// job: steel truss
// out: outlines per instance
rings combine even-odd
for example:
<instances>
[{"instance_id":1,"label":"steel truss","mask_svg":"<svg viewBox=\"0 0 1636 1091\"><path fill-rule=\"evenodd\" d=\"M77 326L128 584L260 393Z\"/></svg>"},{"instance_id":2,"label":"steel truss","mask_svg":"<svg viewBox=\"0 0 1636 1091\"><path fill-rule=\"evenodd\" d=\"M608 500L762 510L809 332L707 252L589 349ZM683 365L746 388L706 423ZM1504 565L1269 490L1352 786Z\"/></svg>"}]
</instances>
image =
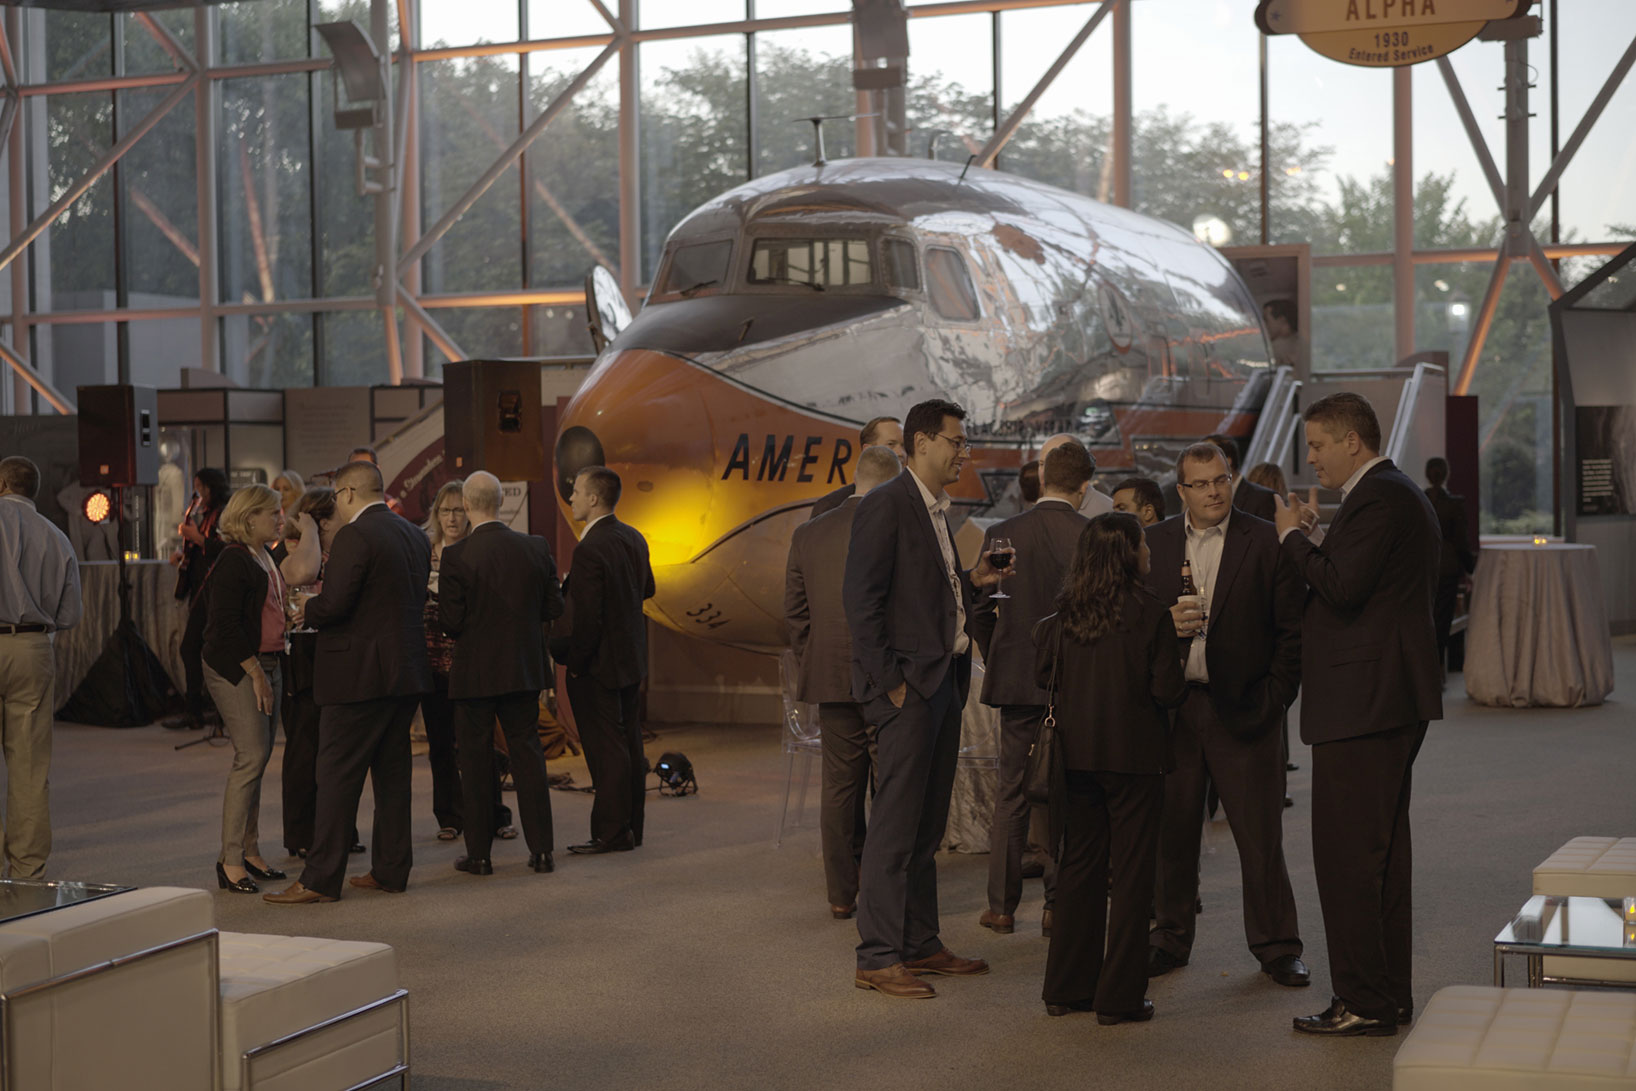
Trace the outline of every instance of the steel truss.
<instances>
[{"instance_id":1,"label":"steel truss","mask_svg":"<svg viewBox=\"0 0 1636 1091\"><path fill-rule=\"evenodd\" d=\"M218 10L201 4L196 9L192 53L148 13L134 16L171 59L175 72L33 83L20 79L16 47L24 16L17 7L6 7L0 29L0 148L8 161L10 240L0 253L0 270L10 266L11 308L0 353L14 373L14 407L23 408L31 389L60 413L73 412L72 402L30 364L27 349L32 327L200 317L202 365L220 371L218 319L229 316L380 310L387 335L389 378L394 383L424 375L421 337L399 338L398 313L452 360L467 356L431 314L437 309L581 304L581 290L535 289L427 294L421 287L421 259L542 134L609 61L617 58L619 75L619 283L632 300L640 293L637 46L644 42L850 24L852 11L637 30L635 0L618 0L615 11L601 0L589 0L609 26L605 34L420 49L414 0L371 0L370 34L382 56L389 96L375 134L376 273L373 296L221 302L218 295L215 133L221 81L328 70L333 61L319 57L250 64L214 64ZM196 248L181 247L199 269L199 306L194 308L133 308L32 312L25 263L15 259L174 108L190 96L194 99L198 216ZM425 229L419 206L418 63L532 53L589 47L601 50L567 87L510 141L490 130L501 149L479 178ZM1542 247L1527 228L1636 59L1634 40L1534 193L1526 191L1526 41L1507 41L1507 175L1502 179L1447 58L1437 62L1496 200L1506 217L1506 234L1491 249L1415 251L1406 224L1399 224L1393 253L1316 256L1314 265L1394 264L1408 285L1396 301L1399 348L1413 343L1412 278L1402 274L1418 264L1494 259L1495 268L1454 390L1467 391L1511 261L1527 260L1556 296L1562 290L1548 261L1568 255L1616 253L1614 243ZM21 104L28 97L169 87L169 93L98 159L91 169L32 220L26 220ZM1067 6L1095 6L1086 24L1012 113L1003 119L975 159L990 166L1037 102L1105 17L1113 15L1113 80L1112 200L1130 204L1131 72L1130 0L951 0L908 7L909 18ZM1398 201L1412 184L1406 152L1411 127L1406 71L1400 71L1394 113L1399 170ZM594 261L609 259L541 183L535 190ZM394 8L401 28L398 49L390 49L387 17ZM162 222L159 227L180 246L186 240Z\"/></svg>"}]
</instances>

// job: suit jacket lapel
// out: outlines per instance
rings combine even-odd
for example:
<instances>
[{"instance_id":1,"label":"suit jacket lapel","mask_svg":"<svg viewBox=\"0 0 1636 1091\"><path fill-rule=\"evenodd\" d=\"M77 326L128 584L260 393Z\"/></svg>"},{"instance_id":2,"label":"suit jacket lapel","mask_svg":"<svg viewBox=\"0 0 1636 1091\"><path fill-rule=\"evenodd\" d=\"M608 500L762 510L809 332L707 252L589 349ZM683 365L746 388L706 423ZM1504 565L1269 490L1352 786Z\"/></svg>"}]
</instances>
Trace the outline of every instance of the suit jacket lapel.
<instances>
[{"instance_id":1,"label":"suit jacket lapel","mask_svg":"<svg viewBox=\"0 0 1636 1091\"><path fill-rule=\"evenodd\" d=\"M933 555L941 569L942 563L942 548L932 521L933 515L924 502L917 479L913 478L913 471L906 468L898 477L903 480L903 486L915 517L914 522L923 530ZM945 514L945 530L949 529ZM952 532L949 538L952 546Z\"/></svg>"},{"instance_id":2,"label":"suit jacket lapel","mask_svg":"<svg viewBox=\"0 0 1636 1091\"><path fill-rule=\"evenodd\" d=\"M1223 542L1222 554L1220 558L1210 605L1210 616L1213 620L1218 616L1230 585L1239 568L1246 551L1247 540L1251 527L1245 518L1230 520Z\"/></svg>"}]
</instances>

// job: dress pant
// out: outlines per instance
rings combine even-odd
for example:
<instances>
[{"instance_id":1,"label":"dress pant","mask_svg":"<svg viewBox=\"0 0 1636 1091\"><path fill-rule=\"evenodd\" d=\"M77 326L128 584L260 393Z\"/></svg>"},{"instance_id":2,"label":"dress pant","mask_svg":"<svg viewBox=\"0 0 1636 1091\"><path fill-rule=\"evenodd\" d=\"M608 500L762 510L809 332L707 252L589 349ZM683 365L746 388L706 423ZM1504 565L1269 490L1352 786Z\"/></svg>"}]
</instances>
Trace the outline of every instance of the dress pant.
<instances>
[{"instance_id":1,"label":"dress pant","mask_svg":"<svg viewBox=\"0 0 1636 1091\"><path fill-rule=\"evenodd\" d=\"M858 896L859 868L866 836L866 804L872 762L870 733L861 706L851 701L819 704L820 737L822 761L821 841L827 891L831 906L854 907Z\"/></svg>"},{"instance_id":2,"label":"dress pant","mask_svg":"<svg viewBox=\"0 0 1636 1091\"><path fill-rule=\"evenodd\" d=\"M935 857L945 832L958 754L962 705L952 663L935 692L928 698L907 686L901 710L883 695L868 703L864 713L875 725L877 750L877 783L861 863L857 918L860 941L856 949L858 969L879 970L900 962L929 957L941 950Z\"/></svg>"},{"instance_id":3,"label":"dress pant","mask_svg":"<svg viewBox=\"0 0 1636 1091\"><path fill-rule=\"evenodd\" d=\"M421 709L428 742L428 756L433 782L433 812L439 827L463 831L465 827L460 763L458 755L455 708L448 697L448 677L434 673L434 690L421 696ZM491 808L494 830L512 825L512 812L502 799L500 770L491 753L490 765L493 784ZM492 740L487 747L492 752Z\"/></svg>"},{"instance_id":4,"label":"dress pant","mask_svg":"<svg viewBox=\"0 0 1636 1091\"><path fill-rule=\"evenodd\" d=\"M288 853L293 856L312 848L317 802L316 770L319 733L320 710L311 695L317 635L309 631L290 634L284 681L281 717L285 740L281 766L283 842ZM359 841L355 817L350 832L349 846Z\"/></svg>"},{"instance_id":5,"label":"dress pant","mask_svg":"<svg viewBox=\"0 0 1636 1091\"><path fill-rule=\"evenodd\" d=\"M6 796L3 837L5 865L11 878L36 879L43 877L52 842L49 808L49 773L54 712L55 659L51 635L42 632L0 635L0 753L4 757Z\"/></svg>"},{"instance_id":6,"label":"dress pant","mask_svg":"<svg viewBox=\"0 0 1636 1091\"><path fill-rule=\"evenodd\" d=\"M1203 813L1207 782L1215 785L1237 846L1240 861L1245 937L1251 953L1263 964L1285 955L1300 955L1303 951L1298 928L1296 907L1282 846L1285 775L1280 724L1267 723L1258 738L1246 741L1233 734L1220 722L1206 686L1192 684L1175 718L1170 740L1176 768L1165 777L1156 896L1156 919L1149 943L1185 961L1194 943Z\"/></svg>"},{"instance_id":7,"label":"dress pant","mask_svg":"<svg viewBox=\"0 0 1636 1091\"><path fill-rule=\"evenodd\" d=\"M1146 930L1148 905L1154 886L1155 864L1164 799L1164 776L1157 774L1135 774L1065 770L1060 825L1064 834L1059 858L1053 923L1042 994L1047 1004L1075 1004L1090 1000L1096 1012L1112 1014L1138 1010L1146 996L1148 949Z\"/></svg>"},{"instance_id":8,"label":"dress pant","mask_svg":"<svg viewBox=\"0 0 1636 1091\"><path fill-rule=\"evenodd\" d=\"M370 872L381 885L404 890L412 863L410 822L412 766L409 731L419 696L413 695L321 706L317 763L317 801L314 842L299 882L308 889L339 898L351 842L347 834L355 819L366 772L370 777L375 802Z\"/></svg>"},{"instance_id":9,"label":"dress pant","mask_svg":"<svg viewBox=\"0 0 1636 1091\"><path fill-rule=\"evenodd\" d=\"M498 793L498 779L494 761L493 728L497 716L507 741L511 768L515 782L524 836L531 854L547 854L555 849L546 765L538 733L538 691L525 691L502 695L453 701L459 756L459 782L463 787L464 813L469 819L463 828L468 857L488 860L497 823L493 799Z\"/></svg>"},{"instance_id":10,"label":"dress pant","mask_svg":"<svg viewBox=\"0 0 1636 1091\"><path fill-rule=\"evenodd\" d=\"M247 857L260 857L259 820L263 776L278 728L282 686L281 654L263 653L257 657L273 694L273 714L263 713L258 706L251 675L247 672L236 684L229 682L206 663L204 670L206 688L221 715L225 731L232 743L234 754L224 793L220 864L239 868Z\"/></svg>"},{"instance_id":11,"label":"dress pant","mask_svg":"<svg viewBox=\"0 0 1636 1091\"><path fill-rule=\"evenodd\" d=\"M1446 663L1446 653L1456 607L1459 585L1459 576L1440 577L1434 593L1433 610L1435 633L1438 644L1439 664Z\"/></svg>"},{"instance_id":12,"label":"dress pant","mask_svg":"<svg viewBox=\"0 0 1636 1091\"><path fill-rule=\"evenodd\" d=\"M567 683L568 695L595 793L591 816L591 836L598 841L613 841L628 830L637 845L642 844L647 764L643 751L639 710L639 685L616 688L604 687L588 676L569 676Z\"/></svg>"},{"instance_id":13,"label":"dress pant","mask_svg":"<svg viewBox=\"0 0 1636 1091\"><path fill-rule=\"evenodd\" d=\"M1029 754L1046 711L1045 706L1007 705L1001 708L999 769L997 793L991 829L987 894L989 911L1014 917L1021 898L1023 861L1035 806L1027 801L1023 792ZM1057 862L1047 853L1044 877L1044 906L1053 907Z\"/></svg>"},{"instance_id":14,"label":"dress pant","mask_svg":"<svg viewBox=\"0 0 1636 1091\"><path fill-rule=\"evenodd\" d=\"M1351 1012L1370 1018L1394 1020L1396 1009L1412 1007L1412 855L1410 821L1412 766L1427 732L1425 721L1363 736L1313 745L1313 814L1312 827L1314 870L1326 930L1332 989Z\"/></svg>"}]
</instances>

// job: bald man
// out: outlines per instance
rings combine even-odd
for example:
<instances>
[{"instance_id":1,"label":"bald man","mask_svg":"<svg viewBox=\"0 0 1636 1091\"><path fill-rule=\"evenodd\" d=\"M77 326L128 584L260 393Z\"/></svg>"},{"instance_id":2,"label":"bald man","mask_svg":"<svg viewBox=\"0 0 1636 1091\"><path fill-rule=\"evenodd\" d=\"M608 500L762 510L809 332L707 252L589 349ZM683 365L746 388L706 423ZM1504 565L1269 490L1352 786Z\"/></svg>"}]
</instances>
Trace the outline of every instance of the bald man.
<instances>
[{"instance_id":1,"label":"bald man","mask_svg":"<svg viewBox=\"0 0 1636 1091\"><path fill-rule=\"evenodd\" d=\"M1078 509L1081 514L1089 518L1115 510L1113 501L1095 487L1093 478ZM1080 442L1079 437L1066 433L1059 433L1048 438L1042 446L1039 455L1042 466L1045 460L1052 450L1066 442ZM1093 454L1091 460L1093 473L1096 465Z\"/></svg>"}]
</instances>

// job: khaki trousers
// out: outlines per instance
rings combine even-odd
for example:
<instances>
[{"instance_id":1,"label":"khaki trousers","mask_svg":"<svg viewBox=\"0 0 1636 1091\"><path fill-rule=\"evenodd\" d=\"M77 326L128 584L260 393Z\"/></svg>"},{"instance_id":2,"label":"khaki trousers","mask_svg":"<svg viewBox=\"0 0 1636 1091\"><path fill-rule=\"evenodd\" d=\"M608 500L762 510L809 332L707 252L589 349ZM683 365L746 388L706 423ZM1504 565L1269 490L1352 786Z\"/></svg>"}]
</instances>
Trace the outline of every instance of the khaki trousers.
<instances>
[{"instance_id":1,"label":"khaki trousers","mask_svg":"<svg viewBox=\"0 0 1636 1091\"><path fill-rule=\"evenodd\" d=\"M51 846L48 786L54 706L54 652L50 636L44 633L0 634L0 750L5 764L7 795L3 833L5 865L10 878L42 878Z\"/></svg>"}]
</instances>

